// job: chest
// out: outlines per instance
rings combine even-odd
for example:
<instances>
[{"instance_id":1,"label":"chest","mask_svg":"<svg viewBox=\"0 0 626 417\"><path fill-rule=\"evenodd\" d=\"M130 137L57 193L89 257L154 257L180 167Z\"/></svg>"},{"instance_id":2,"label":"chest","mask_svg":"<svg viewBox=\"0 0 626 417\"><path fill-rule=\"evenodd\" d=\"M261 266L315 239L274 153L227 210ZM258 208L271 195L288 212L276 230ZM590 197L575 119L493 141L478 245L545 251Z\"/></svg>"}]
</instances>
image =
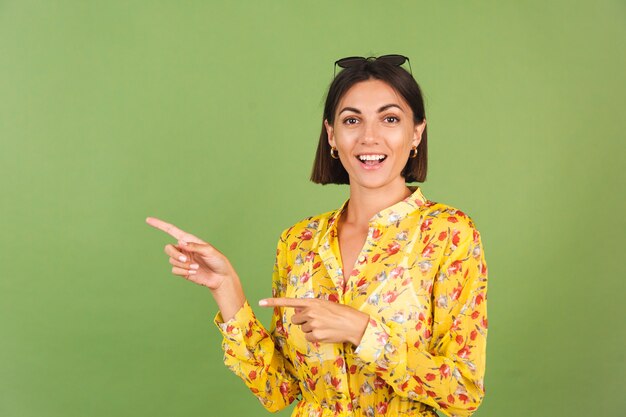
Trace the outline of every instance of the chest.
<instances>
[{"instance_id":1,"label":"chest","mask_svg":"<svg viewBox=\"0 0 626 417\"><path fill-rule=\"evenodd\" d=\"M288 272L288 284L281 296L297 298L318 298L339 302L359 310L383 322L392 321L402 326L415 338L416 332L421 332L425 344L428 340L425 332L431 325L426 321L431 317L432 301L432 286L438 263L437 254L422 249L431 239L422 239L418 233L410 233L410 229L391 226L383 230L372 228L360 229L344 225L335 233L324 233L322 238L296 241L296 245L290 244L296 254ZM289 341L298 351L311 353L313 348L318 358L336 358L338 354L334 344L323 344L314 348L308 343L300 327L291 325L292 309L286 309L281 322L287 331Z\"/></svg>"},{"instance_id":2,"label":"chest","mask_svg":"<svg viewBox=\"0 0 626 417\"><path fill-rule=\"evenodd\" d=\"M341 260L344 276L349 277L353 270L356 263L357 259L363 248L368 234L368 229L355 227L356 226L343 225L338 233L338 244L340 251Z\"/></svg>"},{"instance_id":3,"label":"chest","mask_svg":"<svg viewBox=\"0 0 626 417\"><path fill-rule=\"evenodd\" d=\"M398 311L384 306L390 303L408 313L423 309L430 304L433 280L438 269L444 243L440 238L439 230L427 231L412 223L398 222L384 227L371 224L361 228L345 223L336 227L319 229L319 224L309 230L292 232L292 237L287 243L287 263L284 268L287 275L284 287L277 288L279 296L299 298L320 298L343 303L368 313L393 315Z\"/></svg>"}]
</instances>

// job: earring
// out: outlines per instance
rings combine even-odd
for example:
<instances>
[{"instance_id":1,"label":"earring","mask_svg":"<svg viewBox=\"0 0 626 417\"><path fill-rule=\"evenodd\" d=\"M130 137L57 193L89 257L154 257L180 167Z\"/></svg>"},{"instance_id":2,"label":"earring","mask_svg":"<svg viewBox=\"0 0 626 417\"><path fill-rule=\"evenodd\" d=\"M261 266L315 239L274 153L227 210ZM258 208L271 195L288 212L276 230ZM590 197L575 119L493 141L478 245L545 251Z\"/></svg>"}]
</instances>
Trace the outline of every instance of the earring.
<instances>
[{"instance_id":1,"label":"earring","mask_svg":"<svg viewBox=\"0 0 626 417\"><path fill-rule=\"evenodd\" d=\"M418 153L417 151L417 147L413 147L411 150L410 158L414 158L416 157Z\"/></svg>"},{"instance_id":2,"label":"earring","mask_svg":"<svg viewBox=\"0 0 626 417\"><path fill-rule=\"evenodd\" d=\"M333 159L339 159L339 154L337 148L333 147L331 147L330 154ZM336 152L336 157L335 154L335 150Z\"/></svg>"}]
</instances>

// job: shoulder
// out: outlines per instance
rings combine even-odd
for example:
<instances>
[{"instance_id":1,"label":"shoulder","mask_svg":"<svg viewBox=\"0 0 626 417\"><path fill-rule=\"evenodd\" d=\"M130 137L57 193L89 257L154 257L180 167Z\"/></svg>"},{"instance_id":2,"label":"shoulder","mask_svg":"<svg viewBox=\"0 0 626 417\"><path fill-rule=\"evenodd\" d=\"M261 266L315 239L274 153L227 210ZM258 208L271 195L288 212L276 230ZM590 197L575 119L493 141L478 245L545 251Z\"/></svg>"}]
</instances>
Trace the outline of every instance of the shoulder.
<instances>
[{"instance_id":1,"label":"shoulder","mask_svg":"<svg viewBox=\"0 0 626 417\"><path fill-rule=\"evenodd\" d=\"M475 222L469 214L456 207L444 203L429 201L423 208L422 214L425 214L426 218L430 218L439 222L452 225L456 224L460 227L475 228Z\"/></svg>"},{"instance_id":2,"label":"shoulder","mask_svg":"<svg viewBox=\"0 0 626 417\"><path fill-rule=\"evenodd\" d=\"M464 211L456 207L440 202L428 201L422 208L420 215L423 219L421 226L423 232L439 233L439 239L443 240L445 237L450 238L455 242L462 240L472 240L476 241L481 237L474 221L470 215Z\"/></svg>"}]
</instances>

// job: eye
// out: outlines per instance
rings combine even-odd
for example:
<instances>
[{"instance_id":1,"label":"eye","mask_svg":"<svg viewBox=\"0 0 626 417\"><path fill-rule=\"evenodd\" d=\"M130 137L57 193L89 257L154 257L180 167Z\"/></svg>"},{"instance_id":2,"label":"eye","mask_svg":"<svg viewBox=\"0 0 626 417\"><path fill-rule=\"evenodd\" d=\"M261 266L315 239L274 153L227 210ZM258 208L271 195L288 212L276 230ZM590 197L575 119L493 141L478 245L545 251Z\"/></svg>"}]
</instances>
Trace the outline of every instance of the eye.
<instances>
[{"instance_id":1,"label":"eye","mask_svg":"<svg viewBox=\"0 0 626 417\"><path fill-rule=\"evenodd\" d=\"M383 119L386 121L390 123L397 123L401 120L395 116L387 116Z\"/></svg>"},{"instance_id":2,"label":"eye","mask_svg":"<svg viewBox=\"0 0 626 417\"><path fill-rule=\"evenodd\" d=\"M351 125L355 124L359 121L355 118L353 117L349 117L345 119L344 120L344 124Z\"/></svg>"}]
</instances>

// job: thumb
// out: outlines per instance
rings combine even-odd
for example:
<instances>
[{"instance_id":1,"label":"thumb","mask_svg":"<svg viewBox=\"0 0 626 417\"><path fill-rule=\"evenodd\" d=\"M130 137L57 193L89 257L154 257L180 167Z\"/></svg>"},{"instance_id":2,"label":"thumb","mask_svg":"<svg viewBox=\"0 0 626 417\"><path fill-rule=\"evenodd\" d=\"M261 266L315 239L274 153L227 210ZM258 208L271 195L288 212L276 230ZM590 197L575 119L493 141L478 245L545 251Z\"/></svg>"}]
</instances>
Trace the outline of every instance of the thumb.
<instances>
[{"instance_id":1,"label":"thumb","mask_svg":"<svg viewBox=\"0 0 626 417\"><path fill-rule=\"evenodd\" d=\"M197 253L201 255L210 255L213 249L211 245L207 243L188 242L182 239L178 241L180 247L184 250L190 252Z\"/></svg>"}]
</instances>

